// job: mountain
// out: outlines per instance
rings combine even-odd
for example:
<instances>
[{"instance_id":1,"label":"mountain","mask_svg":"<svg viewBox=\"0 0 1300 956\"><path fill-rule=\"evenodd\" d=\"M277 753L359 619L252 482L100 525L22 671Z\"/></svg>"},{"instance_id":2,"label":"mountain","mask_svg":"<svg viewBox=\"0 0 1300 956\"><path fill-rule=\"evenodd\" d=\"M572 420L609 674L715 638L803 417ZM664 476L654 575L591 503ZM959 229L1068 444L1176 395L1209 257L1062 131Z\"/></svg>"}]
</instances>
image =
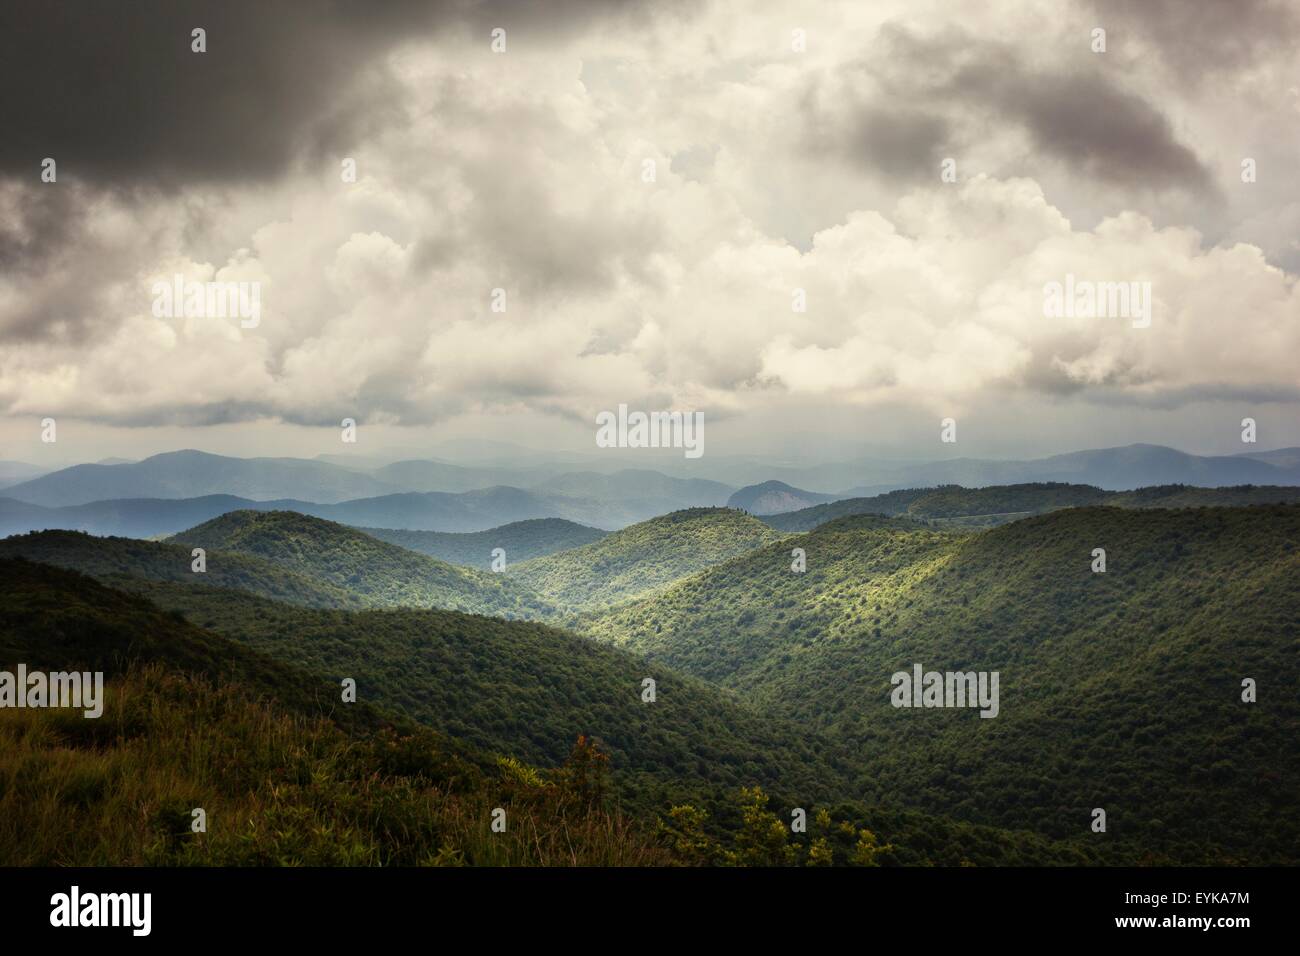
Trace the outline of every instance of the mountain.
<instances>
[{"instance_id":1,"label":"mountain","mask_svg":"<svg viewBox=\"0 0 1300 956\"><path fill-rule=\"evenodd\" d=\"M602 500L629 499L660 503L653 506L664 508L660 513L687 508L722 506L735 489L719 482L704 479L671 477L657 471L641 469L624 469L609 473L589 471L564 473L533 485L533 490L549 493Z\"/></svg>"},{"instance_id":2,"label":"mountain","mask_svg":"<svg viewBox=\"0 0 1300 956\"><path fill-rule=\"evenodd\" d=\"M956 484L969 487L1040 482L1085 483L1112 490L1162 484L1192 484L1202 486L1246 484L1300 485L1300 451L1283 449L1218 456L1191 455L1161 446L1141 444L1114 448L1086 450L1036 459L997 459L962 457L935 459L900 459L885 452L843 460L825 460L812 453L799 461L769 457L709 455L691 465L695 475L741 486L772 480L837 498L874 496L890 490ZM677 466L666 460L653 466L669 474L677 474Z\"/></svg>"},{"instance_id":3,"label":"mountain","mask_svg":"<svg viewBox=\"0 0 1300 956\"><path fill-rule=\"evenodd\" d=\"M1170 508L1300 503L1300 486L1242 486L1207 488L1173 485L1142 488L1123 492L1107 492L1093 486L1048 482L1016 485L998 485L975 489L954 486L926 489L906 489L866 498L851 498L784 514L763 517L764 522L781 531L807 531L835 518L853 514L903 515L919 521L969 526L986 526L1066 507L1102 505L1131 508Z\"/></svg>"},{"instance_id":4,"label":"mountain","mask_svg":"<svg viewBox=\"0 0 1300 956\"><path fill-rule=\"evenodd\" d=\"M260 500L293 497L318 502L336 502L358 497L379 495L398 490L372 477L320 461L288 458L234 458L187 450L152 456L139 462L113 465L89 464L76 465L6 488L6 496L26 502L49 507L84 504L110 499L133 498L191 498L214 494L226 494Z\"/></svg>"},{"instance_id":5,"label":"mountain","mask_svg":"<svg viewBox=\"0 0 1300 956\"><path fill-rule=\"evenodd\" d=\"M12 460L0 460L0 487L11 485L28 480L48 472L51 469L30 463Z\"/></svg>"},{"instance_id":6,"label":"mountain","mask_svg":"<svg viewBox=\"0 0 1300 956\"><path fill-rule=\"evenodd\" d=\"M375 478L389 485L416 492L463 492L505 485L521 487L531 486L554 475L555 469L519 467L464 466L433 460L403 460L377 467L372 473Z\"/></svg>"},{"instance_id":7,"label":"mountain","mask_svg":"<svg viewBox=\"0 0 1300 956\"><path fill-rule=\"evenodd\" d=\"M52 508L0 496L0 535L55 528L79 530L94 534L150 537L175 533L235 510L293 511L356 526L372 526L384 529L444 530L459 532L484 531L513 521L557 517L560 513L582 517L592 513L598 520L620 525L632 522L622 507L564 498L548 498L518 489L496 488L460 494L432 493L404 493L323 504L291 498L260 501L228 495L212 495L182 499L123 498Z\"/></svg>"},{"instance_id":8,"label":"mountain","mask_svg":"<svg viewBox=\"0 0 1300 956\"><path fill-rule=\"evenodd\" d=\"M788 512L835 500L838 496L805 491L775 480L770 480L763 483L742 488L730 496L726 503L727 507L740 509L756 515L766 515Z\"/></svg>"},{"instance_id":9,"label":"mountain","mask_svg":"<svg viewBox=\"0 0 1300 956\"><path fill-rule=\"evenodd\" d=\"M1238 454L1239 457L1245 457L1268 463L1278 467L1295 470L1300 468L1300 447L1290 447L1261 452L1243 452Z\"/></svg>"},{"instance_id":10,"label":"mountain","mask_svg":"<svg viewBox=\"0 0 1300 956\"><path fill-rule=\"evenodd\" d=\"M451 563L490 570L493 550L499 548L504 550L507 563L519 562L588 544L603 538L608 533L557 517L514 522L486 531L465 533L369 528L358 529L380 540Z\"/></svg>"},{"instance_id":11,"label":"mountain","mask_svg":"<svg viewBox=\"0 0 1300 956\"><path fill-rule=\"evenodd\" d=\"M536 493L514 488L499 487L461 493L402 493L324 504L289 498L260 501L228 495L211 495L184 499L128 498L91 502L83 505L48 507L0 496L0 536L56 528L99 534L149 537L171 534L234 510L294 511L349 525L380 530L408 530L465 533L482 532L520 521L549 519L609 529L624 526L656 516L667 503L641 500L597 500Z\"/></svg>"},{"instance_id":12,"label":"mountain","mask_svg":"<svg viewBox=\"0 0 1300 956\"><path fill-rule=\"evenodd\" d=\"M805 535L777 539L634 602L585 614L576 621L576 629L612 645L625 647L712 681L752 693L760 680L750 676L750 667L761 667L766 678L779 675L782 668L773 666L770 657L786 657L823 638L830 639L833 621L863 604L862 592L873 590L894 576L941 561L965 534L944 529L932 529L908 519L859 514L834 520ZM797 547L805 550L807 571L794 572L791 551Z\"/></svg>"},{"instance_id":13,"label":"mountain","mask_svg":"<svg viewBox=\"0 0 1300 956\"><path fill-rule=\"evenodd\" d=\"M657 516L666 505L658 499L616 499L603 500L540 492L502 486L454 494L441 492L396 494L326 505L294 504L292 509L358 527L459 532L486 531L505 524L532 519L558 518L607 530L619 528Z\"/></svg>"},{"instance_id":14,"label":"mountain","mask_svg":"<svg viewBox=\"0 0 1300 956\"><path fill-rule=\"evenodd\" d=\"M484 531L508 523L530 519L559 517L580 521L594 510L603 521L605 510L594 506L588 508L576 500L551 498L520 489L502 486L460 493L402 493L354 500L333 505L309 506L299 510L342 523L360 527L461 532Z\"/></svg>"},{"instance_id":15,"label":"mountain","mask_svg":"<svg viewBox=\"0 0 1300 956\"><path fill-rule=\"evenodd\" d=\"M379 540L361 531L295 512L238 511L227 514L173 536L169 541L184 547L249 555L268 561L282 569L341 588L362 598L368 605L384 607L448 608L483 614L546 616L553 610L517 584L499 575L457 566Z\"/></svg>"},{"instance_id":16,"label":"mountain","mask_svg":"<svg viewBox=\"0 0 1300 956\"><path fill-rule=\"evenodd\" d=\"M1242 507L1259 505L1300 503L1300 486L1226 486L1210 488L1200 488L1180 485L1141 488L1112 494L1103 503L1116 507L1157 508Z\"/></svg>"},{"instance_id":17,"label":"mountain","mask_svg":"<svg viewBox=\"0 0 1300 956\"><path fill-rule=\"evenodd\" d=\"M1070 482L1094 485L1109 490L1127 490L1144 486L1187 484L1205 487L1252 484L1300 485L1300 472L1275 466L1257 459L1234 456L1195 456L1161 446L1137 444L1119 448L1069 453L1024 464L1025 480Z\"/></svg>"},{"instance_id":18,"label":"mountain","mask_svg":"<svg viewBox=\"0 0 1300 956\"><path fill-rule=\"evenodd\" d=\"M400 494L329 504L290 499L261 501L216 494L186 499L115 499L53 509L0 496L0 536L49 529L79 530L92 534L148 538L173 534L228 512L238 510L295 511L367 529L379 538L401 544L393 535L402 530L460 529L449 534L490 533L499 526L520 521L548 521L582 525L591 520L607 528L620 527L657 515L653 508L636 503L543 495L518 489L498 488L460 494ZM1062 488L1061 482L972 489L906 489L864 498L838 499L830 503L761 518L771 526L784 531L805 531L833 517L861 513L902 514L919 498L961 491L961 504L945 517L957 523L989 524L1047 510L1041 503L1029 500L1036 488ZM1278 503L1297 499L1296 486L1247 486L1201 489L1184 486L1164 486L1110 494L1105 502L1124 507L1177 507L1224 504ZM1056 507L1100 502L1095 487L1068 485L1079 493L1072 498L1054 490L1044 500ZM416 536L408 538L414 550L425 550L413 543L423 539L430 548L449 547L455 552L458 539ZM508 548L508 553L528 557L586 542L567 543L563 535L537 553ZM479 566L482 557L472 539L464 540L466 559L452 562ZM924 502L911 511L917 517L935 519L941 516ZM976 522L957 519L960 513L998 517ZM994 506L990 502L1007 495L1019 500ZM383 528L368 525L384 521Z\"/></svg>"},{"instance_id":19,"label":"mountain","mask_svg":"<svg viewBox=\"0 0 1300 956\"><path fill-rule=\"evenodd\" d=\"M930 493L934 489L920 488L916 489L902 489L868 497L851 497L786 513L763 516L761 520L777 530L789 532L809 531L836 518L862 514L892 516L905 514L912 503Z\"/></svg>"},{"instance_id":20,"label":"mountain","mask_svg":"<svg viewBox=\"0 0 1300 956\"><path fill-rule=\"evenodd\" d=\"M190 450L165 453L134 462L112 459L45 472L38 466L17 462L0 463L0 484L8 496L33 505L57 507L120 499L179 499L226 495L257 501L293 500L322 505L408 493L486 495L487 501L445 499L389 501L390 520L360 521L367 525L475 532L520 519L559 517L608 528L620 527L679 508L727 503L758 514L776 513L849 497L870 497L889 490L957 484L969 487L1037 482L1087 483L1110 491L1165 484L1222 485L1300 485L1300 450L1280 449L1225 456L1197 456L1156 445L1133 445L1021 461L960 458L937 461L896 461L874 458L802 466L741 457L714 460L707 466L692 462L689 476L677 473L686 466L675 458L654 459L655 470L628 466L634 458L577 453L553 454L502 446L480 461L411 460L387 461L381 457L337 454L308 458L232 458ZM736 480L711 480L719 475L763 479L727 498ZM402 524L422 517L424 524Z\"/></svg>"},{"instance_id":21,"label":"mountain","mask_svg":"<svg viewBox=\"0 0 1300 956\"><path fill-rule=\"evenodd\" d=\"M257 556L213 550L206 555L206 571L194 572L191 548L169 543L110 537L94 537L79 532L52 530L0 539L0 558L18 558L82 572L115 587L133 591L138 580L169 581L195 586L226 588L299 605L344 608L363 608L370 603L351 591L325 580L309 577Z\"/></svg>"},{"instance_id":22,"label":"mountain","mask_svg":"<svg viewBox=\"0 0 1300 956\"><path fill-rule=\"evenodd\" d=\"M1105 807L1115 834L1185 862L1287 860L1300 838L1300 661L1295 642L1300 610L1300 505L1165 510L1071 507L973 534L938 530L891 518L848 517L724 563L644 600L584 619L584 632L737 690L760 706L829 732L869 758L870 772L858 780L866 799L893 801L975 822L1030 829L1057 838L1087 831L1092 807ZM918 665L936 671L999 672L1002 706L996 719L982 719L970 710L899 709L891 706L891 675ZM808 572L791 573L789 551L796 546L807 550ZM1242 702L1242 681L1258 681L1259 704ZM1106 573L1090 570L1097 547L1107 550Z\"/></svg>"},{"instance_id":23,"label":"mountain","mask_svg":"<svg viewBox=\"0 0 1300 956\"><path fill-rule=\"evenodd\" d=\"M260 502L228 495L210 495L196 498L174 499L115 499L54 508L40 506L0 496L0 536L50 529L76 530L91 534L146 538L172 534L230 511L248 509L294 509L294 505L312 507L307 503L288 501Z\"/></svg>"},{"instance_id":24,"label":"mountain","mask_svg":"<svg viewBox=\"0 0 1300 956\"><path fill-rule=\"evenodd\" d=\"M866 460L841 466L808 469L804 474L820 488L827 481L873 486L846 491L841 497L868 496L884 489L882 483L894 488L927 487L954 484L970 487L1049 482L1092 485L1107 490L1126 490L1146 486L1182 484L1210 487L1250 484L1263 485L1300 485L1300 470L1286 450L1227 456L1199 456L1152 444L1136 444L1122 447L1079 451L1031 460L1001 460L962 458L924 462L896 462ZM843 480L850 472L854 476L848 483Z\"/></svg>"},{"instance_id":25,"label":"mountain","mask_svg":"<svg viewBox=\"0 0 1300 956\"><path fill-rule=\"evenodd\" d=\"M562 609L588 609L627 601L777 539L780 535L755 518L732 509L714 508L683 510L646 521L607 535L594 543L508 567L506 573Z\"/></svg>"}]
</instances>

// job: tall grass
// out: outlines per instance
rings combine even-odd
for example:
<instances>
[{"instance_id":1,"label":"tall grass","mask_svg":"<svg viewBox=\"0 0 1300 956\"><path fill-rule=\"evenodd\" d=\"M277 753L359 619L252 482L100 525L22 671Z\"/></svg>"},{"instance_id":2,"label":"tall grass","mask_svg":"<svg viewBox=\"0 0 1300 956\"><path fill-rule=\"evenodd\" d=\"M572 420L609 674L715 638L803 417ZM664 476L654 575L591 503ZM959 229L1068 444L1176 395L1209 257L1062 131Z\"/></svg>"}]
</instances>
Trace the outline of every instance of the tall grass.
<instances>
[{"instance_id":1,"label":"tall grass","mask_svg":"<svg viewBox=\"0 0 1300 956\"><path fill-rule=\"evenodd\" d=\"M104 716L90 721L74 710L0 710L0 865L227 865L376 866L380 865L601 866L662 865L674 862L667 850L581 785L569 770L520 772L518 764L485 771L448 752L435 735L350 737L331 723L283 715L231 685L218 686L151 667L134 670L107 688ZM506 832L491 832L492 813L498 807L506 811ZM206 811L206 832L192 832L194 808Z\"/></svg>"}]
</instances>

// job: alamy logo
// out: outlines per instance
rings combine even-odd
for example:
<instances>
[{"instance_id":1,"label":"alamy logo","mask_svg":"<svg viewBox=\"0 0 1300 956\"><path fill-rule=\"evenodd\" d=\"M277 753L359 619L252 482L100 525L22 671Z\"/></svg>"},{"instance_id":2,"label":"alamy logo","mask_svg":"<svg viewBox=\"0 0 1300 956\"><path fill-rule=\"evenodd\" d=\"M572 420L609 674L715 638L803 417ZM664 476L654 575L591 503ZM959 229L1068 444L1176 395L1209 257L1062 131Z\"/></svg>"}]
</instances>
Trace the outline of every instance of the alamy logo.
<instances>
[{"instance_id":1,"label":"alamy logo","mask_svg":"<svg viewBox=\"0 0 1300 956\"><path fill-rule=\"evenodd\" d=\"M980 718L995 718L999 712L999 672L922 672L921 664L914 664L912 672L898 671L892 675L891 705L896 708L980 707Z\"/></svg>"},{"instance_id":2,"label":"alamy logo","mask_svg":"<svg viewBox=\"0 0 1300 956\"><path fill-rule=\"evenodd\" d=\"M84 709L83 717L90 719L99 718L103 711L103 672L28 672L26 665L19 663L16 672L0 671L0 708L69 708Z\"/></svg>"},{"instance_id":3,"label":"alamy logo","mask_svg":"<svg viewBox=\"0 0 1300 956\"><path fill-rule=\"evenodd\" d=\"M259 325L261 316L260 281L205 282L193 281L186 282L183 275L176 274L171 283L160 281L154 283L151 289L153 295L152 314L158 318L241 318L241 328L254 328Z\"/></svg>"},{"instance_id":4,"label":"alamy logo","mask_svg":"<svg viewBox=\"0 0 1300 956\"><path fill-rule=\"evenodd\" d=\"M617 413L603 410L596 415L597 430L596 445L602 448L682 448L686 458L700 458L703 453L704 412L657 411L648 413L639 411L628 412L627 404L619 404Z\"/></svg>"},{"instance_id":5,"label":"alamy logo","mask_svg":"<svg viewBox=\"0 0 1300 956\"><path fill-rule=\"evenodd\" d=\"M1064 283L1054 281L1044 284L1043 314L1049 318L1131 318L1134 329L1150 327L1152 315L1151 286L1150 281L1109 282L1077 281L1071 272L1066 275Z\"/></svg>"},{"instance_id":6,"label":"alamy logo","mask_svg":"<svg viewBox=\"0 0 1300 956\"><path fill-rule=\"evenodd\" d=\"M151 931L151 893L81 893L78 886L73 885L68 893L56 893L50 898L51 907L50 924L55 927L131 927L135 937L148 936Z\"/></svg>"}]
</instances>

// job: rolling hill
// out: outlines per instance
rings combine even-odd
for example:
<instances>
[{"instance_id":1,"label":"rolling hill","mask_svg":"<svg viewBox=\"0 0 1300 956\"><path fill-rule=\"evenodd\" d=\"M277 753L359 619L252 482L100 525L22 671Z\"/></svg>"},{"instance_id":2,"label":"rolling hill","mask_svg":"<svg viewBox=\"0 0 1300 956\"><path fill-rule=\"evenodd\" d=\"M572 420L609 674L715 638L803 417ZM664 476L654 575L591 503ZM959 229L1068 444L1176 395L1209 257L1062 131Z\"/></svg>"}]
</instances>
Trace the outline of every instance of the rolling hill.
<instances>
[{"instance_id":1,"label":"rolling hill","mask_svg":"<svg viewBox=\"0 0 1300 956\"><path fill-rule=\"evenodd\" d=\"M334 681L354 677L360 697L387 712L401 714L478 749L507 754L540 766L557 766L568 754L577 735L588 734L600 740L630 798L650 804L674 794L755 783L817 799L849 796L846 772L830 743L752 710L733 695L623 652L546 625L440 611L396 610L349 612L300 608L238 593L165 582L141 582L140 595L208 631L228 637L267 656ZM644 678L656 680L656 702L642 702Z\"/></svg>"},{"instance_id":2,"label":"rolling hill","mask_svg":"<svg viewBox=\"0 0 1300 956\"><path fill-rule=\"evenodd\" d=\"M836 518L863 514L893 516L904 514L913 502L929 493L933 489L921 488L917 489L902 489L873 496L846 498L790 512L762 516L761 520L778 531L793 532L809 531Z\"/></svg>"},{"instance_id":3,"label":"rolling hill","mask_svg":"<svg viewBox=\"0 0 1300 956\"><path fill-rule=\"evenodd\" d=\"M806 491L775 480L772 480L738 489L726 502L727 507L743 510L755 515L770 515L794 511L833 501L839 496Z\"/></svg>"},{"instance_id":4,"label":"rolling hill","mask_svg":"<svg viewBox=\"0 0 1300 956\"><path fill-rule=\"evenodd\" d=\"M131 590L137 580L171 581L187 585L226 588L307 607L364 608L368 602L351 591L324 580L308 577L256 556L231 552L211 551L206 556L206 571L200 574L192 570L191 548L179 545L126 538L100 538L77 532L55 530L10 537L0 541L0 558L17 558L81 572L115 587Z\"/></svg>"},{"instance_id":5,"label":"rolling hill","mask_svg":"<svg viewBox=\"0 0 1300 956\"><path fill-rule=\"evenodd\" d=\"M338 706L337 685L327 684L323 678L192 625L176 614L167 614L146 599L111 588L79 572L4 555L0 559L0 668L23 662L32 670L74 669L104 672L106 681L124 677L133 666L158 664L171 672L203 677L210 681L232 681L286 711L304 717L327 717L348 728L377 728L395 725L367 703L347 709ZM71 723L92 735L120 724L115 720L84 721L78 712Z\"/></svg>"},{"instance_id":6,"label":"rolling hill","mask_svg":"<svg viewBox=\"0 0 1300 956\"><path fill-rule=\"evenodd\" d=\"M372 528L358 529L380 540L451 563L490 570L493 549L504 549L508 564L546 555L591 543L605 537L606 532L562 519L548 518L515 522L483 532L459 533Z\"/></svg>"},{"instance_id":7,"label":"rolling hill","mask_svg":"<svg viewBox=\"0 0 1300 956\"><path fill-rule=\"evenodd\" d=\"M586 633L735 689L762 706L827 731L868 757L870 771L858 781L867 800L902 801L934 813L1064 837L1087 827L1092 807L1106 807L1116 833L1186 862L1290 860L1300 837L1300 704L1293 690L1300 681L1300 506L1176 509L1069 508L973 534L905 526L900 519L846 517L713 568L647 599L584 619ZM985 721L970 710L899 710L890 705L891 675L918 662L927 669L1000 672L1001 713ZM1273 690L1256 705L1240 700L1245 677ZM807 573L790 572L789 548L807 550ZM1092 549L1107 549L1107 572L1091 572Z\"/></svg>"},{"instance_id":8,"label":"rolling hill","mask_svg":"<svg viewBox=\"0 0 1300 956\"><path fill-rule=\"evenodd\" d=\"M774 540L780 536L757 519L728 508L686 509L625 528L588 545L507 567L506 573L563 610L589 609L628 601Z\"/></svg>"},{"instance_id":9,"label":"rolling hill","mask_svg":"<svg viewBox=\"0 0 1300 956\"><path fill-rule=\"evenodd\" d=\"M514 616L548 616L553 610L522 587L500 575L457 566L379 540L352 528L293 512L231 512L172 537L169 542L186 547L250 555L297 574L341 588L356 595L371 606L387 607L448 608L475 613Z\"/></svg>"}]
</instances>

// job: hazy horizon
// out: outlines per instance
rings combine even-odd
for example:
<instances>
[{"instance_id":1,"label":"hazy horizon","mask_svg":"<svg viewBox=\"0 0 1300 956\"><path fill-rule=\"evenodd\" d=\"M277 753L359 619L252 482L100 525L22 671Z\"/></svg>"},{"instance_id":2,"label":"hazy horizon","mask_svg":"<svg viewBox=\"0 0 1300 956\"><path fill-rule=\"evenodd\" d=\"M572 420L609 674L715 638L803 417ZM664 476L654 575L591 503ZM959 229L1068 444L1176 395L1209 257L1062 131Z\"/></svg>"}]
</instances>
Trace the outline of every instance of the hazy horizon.
<instances>
[{"instance_id":1,"label":"hazy horizon","mask_svg":"<svg viewBox=\"0 0 1300 956\"><path fill-rule=\"evenodd\" d=\"M1300 445L1300 191L1295 127L1300 101L1292 64L1300 14L1264 1L1223 8L1079 0L1061 7L1009 0L954 24L946 4L901 2L807 8L569 3L553 10L402 3L381 16L344 2L297 20L256 4L225 4L220 17L161 5L95 6L73 24L17 2L0 15L26 42L0 65L6 92L68 58L117 82L83 86L57 110L4 92L8 130L0 151L0 458L43 463L136 458L187 446L241 457L428 449L447 439L501 440L552 451L592 450L598 414L619 407L702 412L708 456L764 455L815 463L861 456L1023 458L1145 442L1211 455ZM186 283L244 283L239 316L209 315L189 301ZM358 422L355 446L339 443L343 419ZM44 419L58 422L57 444L41 443ZM951 418L956 442L940 443L940 422ZM1256 422L1256 445L1241 441L1245 418Z\"/></svg>"}]
</instances>

